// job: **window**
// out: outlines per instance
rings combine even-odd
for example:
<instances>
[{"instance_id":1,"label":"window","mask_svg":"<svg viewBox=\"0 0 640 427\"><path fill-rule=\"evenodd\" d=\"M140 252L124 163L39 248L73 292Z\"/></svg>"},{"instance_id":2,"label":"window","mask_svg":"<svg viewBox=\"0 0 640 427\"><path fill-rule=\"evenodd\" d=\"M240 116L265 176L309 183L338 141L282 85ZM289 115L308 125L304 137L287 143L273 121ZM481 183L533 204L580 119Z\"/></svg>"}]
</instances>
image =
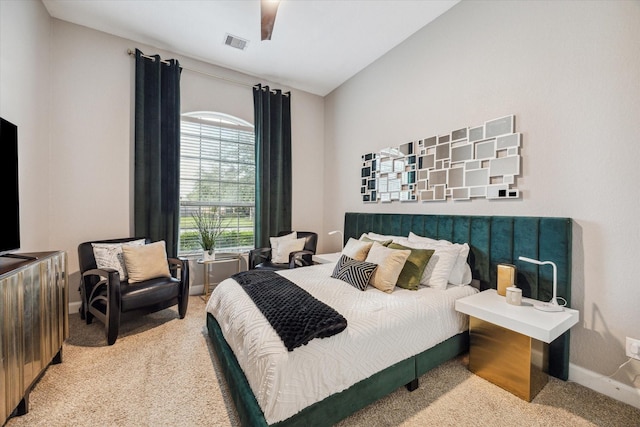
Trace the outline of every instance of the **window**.
<instances>
[{"instance_id":1,"label":"window","mask_svg":"<svg viewBox=\"0 0 640 427\"><path fill-rule=\"evenodd\" d=\"M254 131L252 125L240 119L225 114L208 112L183 113L181 122L180 205L179 256L199 255L202 251L194 218L199 214L214 214L220 218L221 233L216 241L215 252L234 252L252 249L254 245L255 189L255 164Z\"/></svg>"}]
</instances>

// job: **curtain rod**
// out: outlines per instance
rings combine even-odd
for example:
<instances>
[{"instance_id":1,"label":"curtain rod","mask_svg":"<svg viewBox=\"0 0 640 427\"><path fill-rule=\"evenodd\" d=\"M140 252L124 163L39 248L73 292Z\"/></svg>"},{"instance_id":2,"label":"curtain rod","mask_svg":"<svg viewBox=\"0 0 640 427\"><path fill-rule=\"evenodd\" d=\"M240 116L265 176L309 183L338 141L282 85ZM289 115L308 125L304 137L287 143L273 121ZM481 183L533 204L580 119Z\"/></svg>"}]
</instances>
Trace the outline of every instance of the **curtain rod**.
<instances>
[{"instance_id":1,"label":"curtain rod","mask_svg":"<svg viewBox=\"0 0 640 427\"><path fill-rule=\"evenodd\" d=\"M187 67L181 66L182 69L203 75L209 77L225 81L234 84L239 85L245 87L249 87L251 88L255 85L220 76L193 69ZM126 53L130 56L135 56L135 51L129 48ZM155 57L147 55L141 53L141 56L150 59L155 60ZM169 62L161 59L161 62L165 64L169 64Z\"/></svg>"}]
</instances>

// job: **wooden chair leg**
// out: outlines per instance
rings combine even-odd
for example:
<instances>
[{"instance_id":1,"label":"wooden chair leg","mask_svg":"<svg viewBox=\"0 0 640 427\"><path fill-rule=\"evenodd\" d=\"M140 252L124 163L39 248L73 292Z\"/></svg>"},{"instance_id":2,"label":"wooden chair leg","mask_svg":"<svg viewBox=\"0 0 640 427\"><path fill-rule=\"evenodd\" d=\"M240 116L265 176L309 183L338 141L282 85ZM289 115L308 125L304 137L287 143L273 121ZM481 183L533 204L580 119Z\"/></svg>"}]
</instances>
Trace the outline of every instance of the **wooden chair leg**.
<instances>
[{"instance_id":1,"label":"wooden chair leg","mask_svg":"<svg viewBox=\"0 0 640 427\"><path fill-rule=\"evenodd\" d=\"M117 338L119 330L120 312L119 310L113 312L107 313L106 324L106 332L108 345L113 345Z\"/></svg>"}]
</instances>

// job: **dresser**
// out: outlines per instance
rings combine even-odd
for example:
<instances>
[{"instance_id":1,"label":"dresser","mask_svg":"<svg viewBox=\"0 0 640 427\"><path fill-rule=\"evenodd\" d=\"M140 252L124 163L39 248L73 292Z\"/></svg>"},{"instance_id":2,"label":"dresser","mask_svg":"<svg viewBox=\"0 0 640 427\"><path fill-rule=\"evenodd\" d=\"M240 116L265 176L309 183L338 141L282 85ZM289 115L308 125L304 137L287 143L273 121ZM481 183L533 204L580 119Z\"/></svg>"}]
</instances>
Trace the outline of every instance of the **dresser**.
<instances>
[{"instance_id":1,"label":"dresser","mask_svg":"<svg viewBox=\"0 0 640 427\"><path fill-rule=\"evenodd\" d=\"M22 259L7 257L0 257L0 397L0 424L4 424L11 415L22 415L28 412L30 391L49 365L62 362L62 343L69 336L67 258L66 253L62 251L22 254L32 259Z\"/></svg>"}]
</instances>

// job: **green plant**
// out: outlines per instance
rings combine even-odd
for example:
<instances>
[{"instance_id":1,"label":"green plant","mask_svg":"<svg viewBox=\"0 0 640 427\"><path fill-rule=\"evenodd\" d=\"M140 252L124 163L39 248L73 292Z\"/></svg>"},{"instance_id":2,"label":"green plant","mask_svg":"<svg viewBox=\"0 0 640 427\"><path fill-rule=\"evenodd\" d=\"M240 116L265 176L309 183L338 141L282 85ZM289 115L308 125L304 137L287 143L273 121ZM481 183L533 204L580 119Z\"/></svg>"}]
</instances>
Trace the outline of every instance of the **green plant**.
<instances>
[{"instance_id":1,"label":"green plant","mask_svg":"<svg viewBox=\"0 0 640 427\"><path fill-rule=\"evenodd\" d=\"M212 252L215 247L216 240L221 234L223 230L222 223L222 218L216 206L208 210L202 209L198 210L195 214L192 215L199 234L199 242L201 247L206 251Z\"/></svg>"}]
</instances>

